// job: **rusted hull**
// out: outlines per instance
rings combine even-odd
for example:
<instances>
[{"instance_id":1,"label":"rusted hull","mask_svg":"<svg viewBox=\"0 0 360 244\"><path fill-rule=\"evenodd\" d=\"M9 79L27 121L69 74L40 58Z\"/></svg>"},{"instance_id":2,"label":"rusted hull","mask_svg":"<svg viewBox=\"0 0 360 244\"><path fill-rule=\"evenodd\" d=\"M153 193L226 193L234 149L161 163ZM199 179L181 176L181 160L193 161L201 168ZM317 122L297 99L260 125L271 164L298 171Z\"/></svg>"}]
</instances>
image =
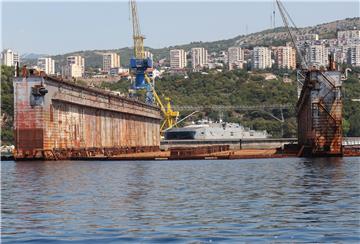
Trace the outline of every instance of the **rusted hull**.
<instances>
[{"instance_id":1,"label":"rusted hull","mask_svg":"<svg viewBox=\"0 0 360 244\"><path fill-rule=\"evenodd\" d=\"M80 86L52 78L32 77L25 79L19 78L14 80L14 111L15 159L41 158L50 159L65 159L79 156L86 157L107 156L136 151L154 151L159 150L160 142L160 110L156 107L125 98L103 91ZM44 87L48 91L44 96L34 93L34 86Z\"/></svg>"},{"instance_id":2,"label":"rusted hull","mask_svg":"<svg viewBox=\"0 0 360 244\"><path fill-rule=\"evenodd\" d=\"M187 147L178 147L170 148L170 159L193 159L197 157L198 156L203 157L218 152L227 151L231 150L229 145L213 145L211 146L207 146Z\"/></svg>"},{"instance_id":3,"label":"rusted hull","mask_svg":"<svg viewBox=\"0 0 360 244\"><path fill-rule=\"evenodd\" d=\"M342 142L343 138L342 133L342 111L341 84L340 73L336 71L329 71L311 70L306 72L306 78L297 106L298 134L298 142L301 148L299 156L335 156L342 155Z\"/></svg>"}]
</instances>

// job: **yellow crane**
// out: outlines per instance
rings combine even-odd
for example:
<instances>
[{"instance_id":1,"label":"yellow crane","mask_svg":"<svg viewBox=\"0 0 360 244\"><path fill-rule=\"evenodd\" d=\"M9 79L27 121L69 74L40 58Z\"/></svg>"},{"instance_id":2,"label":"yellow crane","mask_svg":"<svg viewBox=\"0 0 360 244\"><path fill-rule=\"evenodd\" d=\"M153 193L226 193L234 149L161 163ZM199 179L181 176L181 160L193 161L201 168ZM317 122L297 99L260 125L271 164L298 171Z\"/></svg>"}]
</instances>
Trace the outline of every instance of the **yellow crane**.
<instances>
[{"instance_id":1,"label":"yellow crane","mask_svg":"<svg viewBox=\"0 0 360 244\"><path fill-rule=\"evenodd\" d=\"M134 45L134 52L135 58L143 59L145 58L144 51L144 42L145 36L144 36L141 34L140 25L137 13L137 5L135 1L136 0L130 0L130 5L132 16L133 37Z\"/></svg>"},{"instance_id":2,"label":"yellow crane","mask_svg":"<svg viewBox=\"0 0 360 244\"><path fill-rule=\"evenodd\" d=\"M148 68L152 68L152 60L145 59L144 50L144 41L145 37L141 34L136 2L135 0L130 0L130 5L132 16L133 37L134 45L134 57L130 61L130 67L134 72L136 76L135 89L144 89L151 90L152 95L155 99L162 112L164 119L160 128L161 135L165 130L167 130L175 126L176 126L179 115L179 111L173 111L170 98L166 97L165 100L167 101L166 108L163 104L154 87L151 79L148 75ZM147 100L153 100L152 98Z\"/></svg>"},{"instance_id":3,"label":"yellow crane","mask_svg":"<svg viewBox=\"0 0 360 244\"><path fill-rule=\"evenodd\" d=\"M178 117L179 117L179 112L177 111L173 111L171 104L171 100L169 97L165 97L166 103L167 101L166 106L164 106L153 85L150 78L146 73L145 78L146 82L150 85L151 88L156 101L161 110L163 114L164 119L162 123L160 128L160 132L163 133L164 131L176 126Z\"/></svg>"}]
</instances>

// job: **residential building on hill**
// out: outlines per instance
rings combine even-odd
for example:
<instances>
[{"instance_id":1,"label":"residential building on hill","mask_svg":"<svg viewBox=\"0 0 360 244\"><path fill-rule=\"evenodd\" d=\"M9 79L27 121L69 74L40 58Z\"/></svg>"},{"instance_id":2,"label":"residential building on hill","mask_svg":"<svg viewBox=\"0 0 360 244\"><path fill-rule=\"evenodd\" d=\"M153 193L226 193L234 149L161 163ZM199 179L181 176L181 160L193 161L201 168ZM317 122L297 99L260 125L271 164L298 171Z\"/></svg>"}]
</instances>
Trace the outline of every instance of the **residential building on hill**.
<instances>
[{"instance_id":1,"label":"residential building on hill","mask_svg":"<svg viewBox=\"0 0 360 244\"><path fill-rule=\"evenodd\" d=\"M271 50L267 47L254 47L253 51L252 60L252 65L253 69L263 69L270 68L272 67L271 54Z\"/></svg>"},{"instance_id":2,"label":"residential building on hill","mask_svg":"<svg viewBox=\"0 0 360 244\"><path fill-rule=\"evenodd\" d=\"M120 67L120 55L119 55L116 53L107 53L103 54L103 71L109 73L112 68L116 68Z\"/></svg>"},{"instance_id":3,"label":"residential building on hill","mask_svg":"<svg viewBox=\"0 0 360 244\"><path fill-rule=\"evenodd\" d=\"M278 68L287 69L292 69L292 70L296 69L296 51L293 47L289 46L281 46L275 48L275 61Z\"/></svg>"},{"instance_id":4,"label":"residential building on hill","mask_svg":"<svg viewBox=\"0 0 360 244\"><path fill-rule=\"evenodd\" d=\"M19 63L20 61L18 53L17 53L10 49L4 49L2 53L1 54L1 63L6 66L16 66L16 63Z\"/></svg>"},{"instance_id":5,"label":"residential building on hill","mask_svg":"<svg viewBox=\"0 0 360 244\"><path fill-rule=\"evenodd\" d=\"M348 50L348 58L347 63L353 66L359 67L360 65L360 43L359 45L355 45L350 47Z\"/></svg>"},{"instance_id":6,"label":"residential building on hill","mask_svg":"<svg viewBox=\"0 0 360 244\"><path fill-rule=\"evenodd\" d=\"M174 50L170 50L170 68L173 69L182 69L186 68L187 64L186 54L185 50L181 49L172 49Z\"/></svg>"},{"instance_id":7,"label":"residential building on hill","mask_svg":"<svg viewBox=\"0 0 360 244\"><path fill-rule=\"evenodd\" d=\"M37 62L37 66L43 71L47 74L50 75L54 75L55 73L55 62L52 58L48 57L40 57L42 58L38 58Z\"/></svg>"},{"instance_id":8,"label":"residential building on hill","mask_svg":"<svg viewBox=\"0 0 360 244\"><path fill-rule=\"evenodd\" d=\"M67 64L63 67L62 74L64 77L69 78L76 78L83 77L85 72L85 59L82 57L78 55L79 56L68 56L67 59Z\"/></svg>"},{"instance_id":9,"label":"residential building on hill","mask_svg":"<svg viewBox=\"0 0 360 244\"><path fill-rule=\"evenodd\" d=\"M204 48L199 47L197 48L193 48L191 49L192 61L192 67L194 71L199 71L203 69L204 67L208 65L208 51Z\"/></svg>"},{"instance_id":10,"label":"residential building on hill","mask_svg":"<svg viewBox=\"0 0 360 244\"><path fill-rule=\"evenodd\" d=\"M244 51L242 48L238 47L230 47L228 50L228 60L229 70L232 70L238 68L242 69L243 68L244 58Z\"/></svg>"}]
</instances>

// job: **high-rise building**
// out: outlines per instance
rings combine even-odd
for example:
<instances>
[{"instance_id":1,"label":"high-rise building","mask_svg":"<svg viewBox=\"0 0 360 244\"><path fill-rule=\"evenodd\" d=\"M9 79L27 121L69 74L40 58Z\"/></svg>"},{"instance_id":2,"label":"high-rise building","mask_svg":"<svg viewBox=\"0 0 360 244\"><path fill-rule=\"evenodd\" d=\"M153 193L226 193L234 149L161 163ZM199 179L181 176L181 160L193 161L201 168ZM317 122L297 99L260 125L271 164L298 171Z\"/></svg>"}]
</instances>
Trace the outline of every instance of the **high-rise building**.
<instances>
[{"instance_id":1,"label":"high-rise building","mask_svg":"<svg viewBox=\"0 0 360 244\"><path fill-rule=\"evenodd\" d=\"M191 49L192 57L192 67L194 71L198 71L205 67L208 63L208 53L206 49L202 48L193 48Z\"/></svg>"},{"instance_id":2,"label":"high-rise building","mask_svg":"<svg viewBox=\"0 0 360 244\"><path fill-rule=\"evenodd\" d=\"M82 57L78 55L76 56L68 56L67 59L67 65L79 65L81 68L82 75L84 74L85 70L85 59Z\"/></svg>"},{"instance_id":3,"label":"high-rise building","mask_svg":"<svg viewBox=\"0 0 360 244\"><path fill-rule=\"evenodd\" d=\"M48 57L40 57L42 58L38 58L37 65L41 70L45 72L45 73L50 75L55 74L55 62L52 58Z\"/></svg>"},{"instance_id":4,"label":"high-rise building","mask_svg":"<svg viewBox=\"0 0 360 244\"><path fill-rule=\"evenodd\" d=\"M120 55L119 55L116 53L105 53L107 54L103 54L103 71L106 72L111 72L109 71L113 68L117 68L120 67Z\"/></svg>"},{"instance_id":5,"label":"high-rise building","mask_svg":"<svg viewBox=\"0 0 360 244\"><path fill-rule=\"evenodd\" d=\"M275 58L278 68L287 69L292 69L292 70L296 69L296 53L295 49L290 46L280 46L275 49Z\"/></svg>"},{"instance_id":6,"label":"high-rise building","mask_svg":"<svg viewBox=\"0 0 360 244\"><path fill-rule=\"evenodd\" d=\"M328 59L329 49L324 46L326 45L321 44L319 45L311 45L306 48L306 60L310 66L318 66L316 67L325 66L323 67L327 66L328 62Z\"/></svg>"},{"instance_id":7,"label":"high-rise building","mask_svg":"<svg viewBox=\"0 0 360 244\"><path fill-rule=\"evenodd\" d=\"M85 59L82 57L78 55L76 56L70 56L66 58L67 64L65 70L67 71L65 76L68 77L72 77L76 78L84 76L85 72Z\"/></svg>"},{"instance_id":8,"label":"high-rise building","mask_svg":"<svg viewBox=\"0 0 360 244\"><path fill-rule=\"evenodd\" d=\"M348 50L348 54L347 63L353 66L355 66L359 67L360 65L360 45L352 45L354 46L350 46Z\"/></svg>"},{"instance_id":9,"label":"high-rise building","mask_svg":"<svg viewBox=\"0 0 360 244\"><path fill-rule=\"evenodd\" d=\"M228 50L228 58L229 70L231 70L235 68L243 68L244 56L244 51L239 47L230 47Z\"/></svg>"},{"instance_id":10,"label":"high-rise building","mask_svg":"<svg viewBox=\"0 0 360 244\"><path fill-rule=\"evenodd\" d=\"M173 69L184 69L187 65L186 52L182 49L173 49L175 50L170 50L170 68Z\"/></svg>"},{"instance_id":11,"label":"high-rise building","mask_svg":"<svg viewBox=\"0 0 360 244\"><path fill-rule=\"evenodd\" d=\"M83 57L79 56L68 56L67 59L67 63L63 68L62 75L68 78L76 78L84 76L85 70L85 60Z\"/></svg>"},{"instance_id":12,"label":"high-rise building","mask_svg":"<svg viewBox=\"0 0 360 244\"><path fill-rule=\"evenodd\" d=\"M267 47L254 47L253 52L252 61L254 70L255 69L262 69L271 68L272 64L271 59L271 50Z\"/></svg>"},{"instance_id":13,"label":"high-rise building","mask_svg":"<svg viewBox=\"0 0 360 244\"><path fill-rule=\"evenodd\" d=\"M16 63L19 63L20 61L18 53L15 52L10 49L4 49L2 53L2 64L8 66L16 66Z\"/></svg>"},{"instance_id":14,"label":"high-rise building","mask_svg":"<svg viewBox=\"0 0 360 244\"><path fill-rule=\"evenodd\" d=\"M80 65L74 64L70 64L72 65L65 65L62 70L62 76L69 79L74 78L78 78L83 76L82 67Z\"/></svg>"}]
</instances>

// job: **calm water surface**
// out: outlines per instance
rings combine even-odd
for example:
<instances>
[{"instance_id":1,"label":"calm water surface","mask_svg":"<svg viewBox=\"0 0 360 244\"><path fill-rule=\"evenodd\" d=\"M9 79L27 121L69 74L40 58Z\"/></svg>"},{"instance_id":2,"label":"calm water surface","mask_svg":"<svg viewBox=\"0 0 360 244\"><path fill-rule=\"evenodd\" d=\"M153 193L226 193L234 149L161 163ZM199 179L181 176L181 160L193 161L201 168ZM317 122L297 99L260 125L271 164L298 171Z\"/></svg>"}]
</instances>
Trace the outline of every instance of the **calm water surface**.
<instances>
[{"instance_id":1,"label":"calm water surface","mask_svg":"<svg viewBox=\"0 0 360 244\"><path fill-rule=\"evenodd\" d=\"M191 243L248 242L360 242L360 158L304 159L281 159L210 161L167 161L121 162L68 161L62 162L2 162L1 168L2 182L2 243L23 242L46 243L51 242L106 243L132 242L136 243L183 242Z\"/></svg>"}]
</instances>

